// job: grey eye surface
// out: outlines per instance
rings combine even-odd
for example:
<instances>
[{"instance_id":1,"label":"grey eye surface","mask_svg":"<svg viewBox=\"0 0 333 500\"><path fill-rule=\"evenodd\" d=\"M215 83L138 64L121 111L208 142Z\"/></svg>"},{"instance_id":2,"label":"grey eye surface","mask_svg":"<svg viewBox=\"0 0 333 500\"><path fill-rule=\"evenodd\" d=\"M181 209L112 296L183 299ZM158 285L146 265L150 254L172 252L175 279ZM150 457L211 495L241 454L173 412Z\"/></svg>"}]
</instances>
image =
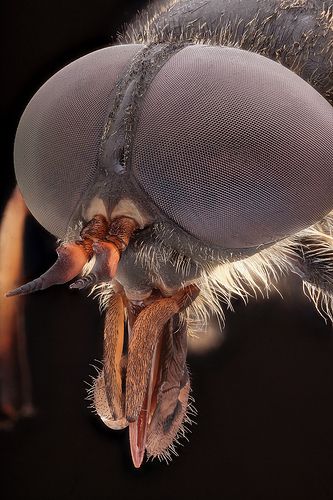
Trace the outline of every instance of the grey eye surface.
<instances>
[{"instance_id":1,"label":"grey eye surface","mask_svg":"<svg viewBox=\"0 0 333 500\"><path fill-rule=\"evenodd\" d=\"M184 48L170 58L157 74L147 90L141 108L132 151L132 167L135 176L143 188L159 207L180 226L201 241L224 248L246 248L275 241L300 230L317 221L332 208L333 190L333 110L330 104L307 83L291 71L263 56L234 48L201 46L192 45Z\"/></svg>"},{"instance_id":2,"label":"grey eye surface","mask_svg":"<svg viewBox=\"0 0 333 500\"><path fill-rule=\"evenodd\" d=\"M131 186L133 180L139 187L139 197L147 197L167 218L204 244L224 249L251 248L276 241L308 227L326 215L332 209L333 189L332 161L333 155L333 108L316 90L290 70L263 56L236 48L190 45L175 51L158 69L144 91L134 115L130 152L127 160L125 185ZM18 184L33 215L52 234L63 238L78 208L94 193L99 195L98 188L90 191L104 171L108 172L103 182L110 199L115 190L122 192L124 186L113 163L118 153L113 139L121 136L127 112L134 95L130 76L127 81L122 111L116 108L117 84L129 70L135 57L144 46L131 44L112 47L93 52L71 63L46 82L30 101L20 121L15 141L14 160ZM107 153L105 164L100 161L101 144L106 124L113 111L116 117L102 147ZM140 64L135 70L145 76ZM130 197L132 187L126 187Z\"/></svg>"},{"instance_id":3,"label":"grey eye surface","mask_svg":"<svg viewBox=\"0 0 333 500\"><path fill-rule=\"evenodd\" d=\"M71 216L80 202L83 193L92 180L97 167L97 160L101 138L108 114L110 103L110 96L117 80L135 54L141 48L138 44L105 48L91 53L73 62L58 72L45 83L33 97L26 108L19 123L15 141L14 158L16 177L26 203L35 218L50 232L59 237L63 237L66 232Z\"/></svg>"}]
</instances>

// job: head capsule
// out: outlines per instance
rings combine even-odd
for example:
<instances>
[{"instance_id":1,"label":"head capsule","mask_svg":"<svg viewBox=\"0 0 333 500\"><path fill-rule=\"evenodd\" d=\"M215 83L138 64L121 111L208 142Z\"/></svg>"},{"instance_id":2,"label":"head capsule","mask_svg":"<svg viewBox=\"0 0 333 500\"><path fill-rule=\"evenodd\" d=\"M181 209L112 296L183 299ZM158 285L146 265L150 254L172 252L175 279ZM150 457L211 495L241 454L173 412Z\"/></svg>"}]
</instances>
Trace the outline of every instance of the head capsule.
<instances>
[{"instance_id":1,"label":"head capsule","mask_svg":"<svg viewBox=\"0 0 333 500\"><path fill-rule=\"evenodd\" d=\"M75 61L54 75L37 93L28 105L19 124L15 144L15 167L19 186L32 213L46 229L61 238L77 235L82 224L93 212L104 210L108 217L115 215L134 215L141 227L150 224L162 224L164 241L186 254L197 247L214 249L218 252L237 252L249 254L303 229L316 222L332 209L333 189L332 163L333 153L333 114L331 105L308 84L290 70L263 56L236 48L164 43L150 46L122 45L99 50Z\"/></svg>"}]
</instances>

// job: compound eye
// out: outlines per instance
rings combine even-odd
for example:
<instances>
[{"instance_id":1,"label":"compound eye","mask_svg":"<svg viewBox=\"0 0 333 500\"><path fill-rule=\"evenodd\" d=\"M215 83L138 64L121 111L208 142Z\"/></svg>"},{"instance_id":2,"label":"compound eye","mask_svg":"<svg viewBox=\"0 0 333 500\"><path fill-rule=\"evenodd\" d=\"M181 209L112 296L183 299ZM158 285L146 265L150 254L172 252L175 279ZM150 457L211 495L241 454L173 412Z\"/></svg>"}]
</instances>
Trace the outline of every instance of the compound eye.
<instances>
[{"instance_id":1,"label":"compound eye","mask_svg":"<svg viewBox=\"0 0 333 500\"><path fill-rule=\"evenodd\" d=\"M110 108L112 91L118 78L141 47L137 45L122 45L99 50L80 58L59 71L42 86L30 101L21 118L17 131L14 150L14 159L17 181L28 207L34 216L49 232L61 238L65 235L72 215L81 199L82 195L94 176L97 166L97 160L101 138Z\"/></svg>"},{"instance_id":2,"label":"compound eye","mask_svg":"<svg viewBox=\"0 0 333 500\"><path fill-rule=\"evenodd\" d=\"M145 96L139 117L132 153L132 166L135 177L152 200L177 224L203 242L223 248L247 248L276 241L303 229L314 223L331 210L333 205L333 108L322 96L296 74L277 63L257 54L233 48L200 46L187 46L170 58L154 78Z\"/></svg>"}]
</instances>

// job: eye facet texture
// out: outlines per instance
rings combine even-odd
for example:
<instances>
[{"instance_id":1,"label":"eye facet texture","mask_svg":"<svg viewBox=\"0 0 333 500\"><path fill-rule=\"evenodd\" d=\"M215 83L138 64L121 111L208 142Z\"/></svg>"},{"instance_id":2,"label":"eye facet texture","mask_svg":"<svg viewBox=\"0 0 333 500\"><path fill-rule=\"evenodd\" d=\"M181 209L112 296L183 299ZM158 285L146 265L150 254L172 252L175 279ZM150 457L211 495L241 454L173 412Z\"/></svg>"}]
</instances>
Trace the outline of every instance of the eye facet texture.
<instances>
[{"instance_id":1,"label":"eye facet texture","mask_svg":"<svg viewBox=\"0 0 333 500\"><path fill-rule=\"evenodd\" d=\"M127 175L134 177L155 204L175 223L205 244L228 249L254 247L279 240L315 223L333 208L333 108L322 96L296 74L273 61L257 54L229 47L190 45L173 54L155 75L139 105ZM45 228L60 238L64 237L72 217L94 180L103 131L110 111L113 92L118 79L128 68L134 56L142 49L142 45L120 45L96 51L73 62L51 77L33 97L22 116L17 132L14 151L15 167L18 183L30 211ZM109 176L110 182L117 182L117 178Z\"/></svg>"},{"instance_id":2,"label":"eye facet texture","mask_svg":"<svg viewBox=\"0 0 333 500\"><path fill-rule=\"evenodd\" d=\"M60 238L64 237L71 217L85 190L89 185L96 171L98 151L110 104L110 96L117 80L139 49L139 45L124 45L101 49L78 59L59 71L42 86L30 101L21 118L15 139L14 156L15 169L18 183L28 207L36 219L49 231Z\"/></svg>"},{"instance_id":3,"label":"eye facet texture","mask_svg":"<svg viewBox=\"0 0 333 500\"><path fill-rule=\"evenodd\" d=\"M224 248L247 248L279 240L313 224L333 208L333 108L325 99L300 77L276 62L257 54L233 48L194 45L186 47L171 57L154 78L143 100L132 152L132 166L135 177L157 205L181 227L204 242Z\"/></svg>"}]
</instances>

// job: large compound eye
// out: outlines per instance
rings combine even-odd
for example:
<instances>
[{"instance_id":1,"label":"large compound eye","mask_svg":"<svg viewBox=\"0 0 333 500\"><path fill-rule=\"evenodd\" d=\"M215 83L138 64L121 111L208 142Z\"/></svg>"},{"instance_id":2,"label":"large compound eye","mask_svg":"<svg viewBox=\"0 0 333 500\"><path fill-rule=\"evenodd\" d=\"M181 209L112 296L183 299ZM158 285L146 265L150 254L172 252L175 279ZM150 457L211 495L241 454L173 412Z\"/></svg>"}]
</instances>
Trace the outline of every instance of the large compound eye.
<instances>
[{"instance_id":1,"label":"large compound eye","mask_svg":"<svg viewBox=\"0 0 333 500\"><path fill-rule=\"evenodd\" d=\"M132 166L135 177L154 202L181 227L202 241L223 248L245 248L273 242L311 225L331 210L333 205L333 107L307 83L291 71L275 62L257 54L227 47L188 46L170 58L157 74L149 87L142 104L132 151Z\"/></svg>"},{"instance_id":2,"label":"large compound eye","mask_svg":"<svg viewBox=\"0 0 333 500\"><path fill-rule=\"evenodd\" d=\"M90 183L96 171L98 154L103 131L110 108L110 97L118 78L141 47L137 45L122 45L95 51L73 62L51 77L37 92L27 106L20 121L15 140L14 157L15 169L18 183L28 207L36 219L49 231L60 238L64 237L71 217L82 197L82 194Z\"/></svg>"}]
</instances>

